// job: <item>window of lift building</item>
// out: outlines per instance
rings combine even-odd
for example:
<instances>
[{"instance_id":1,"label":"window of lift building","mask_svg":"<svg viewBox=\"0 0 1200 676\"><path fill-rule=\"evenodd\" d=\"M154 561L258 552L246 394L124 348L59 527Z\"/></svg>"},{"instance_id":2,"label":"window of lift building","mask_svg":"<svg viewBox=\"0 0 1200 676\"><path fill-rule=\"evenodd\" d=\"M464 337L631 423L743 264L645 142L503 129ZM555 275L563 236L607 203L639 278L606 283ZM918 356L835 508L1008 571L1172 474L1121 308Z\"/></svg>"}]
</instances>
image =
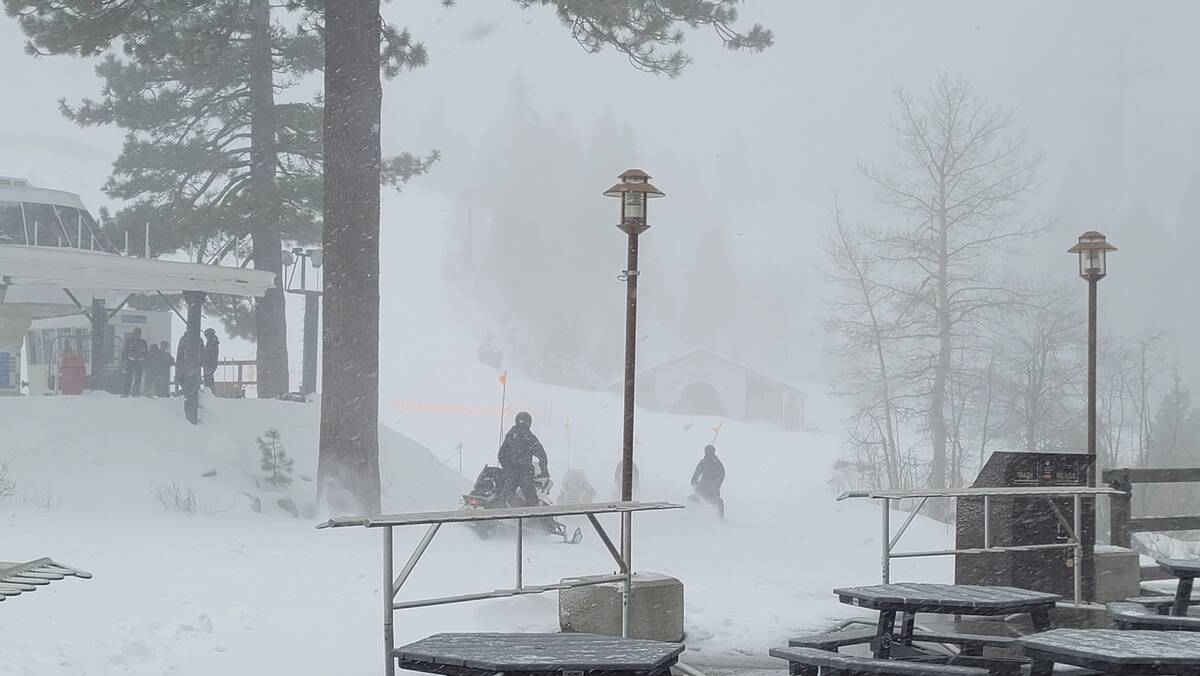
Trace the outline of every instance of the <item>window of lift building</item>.
<instances>
[{"instance_id":1,"label":"window of lift building","mask_svg":"<svg viewBox=\"0 0 1200 676\"><path fill-rule=\"evenodd\" d=\"M42 203L24 202L22 205L24 214L25 226L30 238L30 243L39 246L61 246L65 244L65 233L59 222L58 217L52 205Z\"/></svg>"},{"instance_id":2,"label":"window of lift building","mask_svg":"<svg viewBox=\"0 0 1200 676\"><path fill-rule=\"evenodd\" d=\"M20 202L0 202L0 244L26 244L26 238Z\"/></svg>"}]
</instances>

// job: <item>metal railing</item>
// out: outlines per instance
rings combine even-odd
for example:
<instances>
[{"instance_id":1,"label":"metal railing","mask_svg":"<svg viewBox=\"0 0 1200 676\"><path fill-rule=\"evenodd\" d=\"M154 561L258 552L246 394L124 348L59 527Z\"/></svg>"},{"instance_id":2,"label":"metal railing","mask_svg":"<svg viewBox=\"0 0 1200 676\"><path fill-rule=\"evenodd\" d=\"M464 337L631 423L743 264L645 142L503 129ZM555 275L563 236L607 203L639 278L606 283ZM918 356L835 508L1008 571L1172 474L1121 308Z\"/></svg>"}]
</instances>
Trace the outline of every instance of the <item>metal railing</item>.
<instances>
[{"instance_id":1,"label":"metal railing","mask_svg":"<svg viewBox=\"0 0 1200 676\"><path fill-rule=\"evenodd\" d=\"M1132 517L1132 492L1134 484L1193 483L1200 483L1200 468L1117 468L1103 471L1102 480L1119 493L1110 500L1110 541L1114 545L1131 549L1133 532L1170 532L1200 530L1200 515L1156 516Z\"/></svg>"},{"instance_id":2,"label":"metal railing","mask_svg":"<svg viewBox=\"0 0 1200 676\"><path fill-rule=\"evenodd\" d=\"M881 555L882 583L890 583L891 559L1014 552L1071 549L1074 555L1073 576L1074 603L1078 606L1083 603L1082 577L1084 544L1080 536L1083 532L1082 513L1082 501L1084 497L1095 498L1102 494L1112 497L1122 494L1116 489L1070 486L1017 488L1009 487L952 489L851 491L842 494L837 500L860 498L880 499L882 509L882 551ZM983 498L983 547L975 548L898 552L894 551L899 541L925 504L931 498L954 498ZM996 546L991 543L991 498L1043 498L1067 533L1068 541L1054 544ZM892 536L890 522L892 503L906 499L919 499L917 507L908 515L898 531ZM1073 499L1073 519L1068 521L1052 498L1069 498Z\"/></svg>"},{"instance_id":3,"label":"metal railing","mask_svg":"<svg viewBox=\"0 0 1200 676\"><path fill-rule=\"evenodd\" d=\"M392 653L395 647L394 612L399 610L542 593L617 582L622 583L622 636L627 637L630 625L630 598L634 573L630 557L618 550L597 518L601 514L621 514L623 528L633 512L680 509L684 506L663 502L635 502L631 501L576 505L464 510L373 516L336 517L317 525L319 529L357 526L383 529L383 595L385 672L387 676L394 676L396 664ZM403 601L395 599L443 524L511 520L517 522L515 587L490 591ZM558 583L530 585L524 581L523 528L525 521L573 515L585 515L619 568L619 572L609 575L566 578ZM397 526L427 525L426 532L401 570L394 578L394 530Z\"/></svg>"}]
</instances>

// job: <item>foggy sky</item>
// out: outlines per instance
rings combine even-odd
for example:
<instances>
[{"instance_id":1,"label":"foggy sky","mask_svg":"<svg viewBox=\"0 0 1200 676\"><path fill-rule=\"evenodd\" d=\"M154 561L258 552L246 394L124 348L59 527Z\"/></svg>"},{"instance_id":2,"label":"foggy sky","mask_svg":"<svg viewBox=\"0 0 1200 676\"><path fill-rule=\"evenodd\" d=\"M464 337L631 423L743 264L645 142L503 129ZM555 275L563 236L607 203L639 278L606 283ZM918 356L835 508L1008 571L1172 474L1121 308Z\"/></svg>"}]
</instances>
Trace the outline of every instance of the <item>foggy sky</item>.
<instances>
[{"instance_id":1,"label":"foggy sky","mask_svg":"<svg viewBox=\"0 0 1200 676\"><path fill-rule=\"evenodd\" d=\"M1044 276L1080 284L1066 249L1083 230L1102 229L1121 250L1111 259L1101 298L1105 318L1133 336L1150 323L1173 330L1175 345L1186 346L1200 338L1196 312L1177 310L1191 289L1177 288L1178 296L1144 297L1153 286L1121 281L1151 278L1172 262L1191 263L1183 251L1139 252L1139 238L1147 224L1126 217L1135 204L1153 204L1159 228L1186 239L1186 205L1200 174L1200 100L1194 85L1200 50L1193 31L1200 18L1200 3L1189 1L1142 3L1103 0L998 2L749 0L742 9L742 23L762 22L776 32L776 46L762 54L728 53L710 32L690 33L685 46L697 61L676 81L638 72L613 51L587 55L547 9L520 12L512 2L474 0L447 11L434 0L385 4L386 17L409 28L430 50L430 65L385 84L384 152L443 150L442 180L469 172L469 158L516 78L525 80L534 103L547 117L563 111L584 133L605 109L634 128L641 146L641 163L670 196L656 204L654 237L679 246L661 246L663 265L687 266L669 253L693 251L695 232L713 215L746 234L734 240L734 257L744 266L769 258L806 265L819 260L817 232L828 224L827 207L836 192L853 216L878 219L858 164L886 166L894 155L889 123L893 85L922 92L940 71L961 72L991 99L1017 106L1033 147L1046 153L1034 210L1055 223L1028 258ZM40 185L77 191L93 211L107 202L100 190L123 133L113 128L80 130L57 113L57 99L98 95L92 62L61 57L34 59L24 54L16 22L3 16L0 21L0 90L8 93L0 113L0 175L23 176ZM705 192L680 193L677 185L706 186Z\"/></svg>"}]
</instances>

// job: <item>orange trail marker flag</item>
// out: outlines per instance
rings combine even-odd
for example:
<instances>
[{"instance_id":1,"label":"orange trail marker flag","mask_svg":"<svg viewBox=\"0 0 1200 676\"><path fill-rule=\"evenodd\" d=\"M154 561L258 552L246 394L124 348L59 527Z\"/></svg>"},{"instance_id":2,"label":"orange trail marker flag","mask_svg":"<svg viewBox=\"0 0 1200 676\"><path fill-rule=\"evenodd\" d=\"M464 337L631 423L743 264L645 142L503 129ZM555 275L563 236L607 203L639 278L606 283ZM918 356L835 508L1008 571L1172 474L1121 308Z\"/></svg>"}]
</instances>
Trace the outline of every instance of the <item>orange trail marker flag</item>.
<instances>
[{"instance_id":1,"label":"orange trail marker flag","mask_svg":"<svg viewBox=\"0 0 1200 676\"><path fill-rule=\"evenodd\" d=\"M719 423L716 427L710 428L714 431L713 444L714 444L721 429L722 423Z\"/></svg>"},{"instance_id":2,"label":"orange trail marker flag","mask_svg":"<svg viewBox=\"0 0 1200 676\"><path fill-rule=\"evenodd\" d=\"M506 370L499 376L498 380L502 386L502 396L500 408L500 421L498 447L503 443L504 431L504 421L506 398L506 392L508 379Z\"/></svg>"}]
</instances>

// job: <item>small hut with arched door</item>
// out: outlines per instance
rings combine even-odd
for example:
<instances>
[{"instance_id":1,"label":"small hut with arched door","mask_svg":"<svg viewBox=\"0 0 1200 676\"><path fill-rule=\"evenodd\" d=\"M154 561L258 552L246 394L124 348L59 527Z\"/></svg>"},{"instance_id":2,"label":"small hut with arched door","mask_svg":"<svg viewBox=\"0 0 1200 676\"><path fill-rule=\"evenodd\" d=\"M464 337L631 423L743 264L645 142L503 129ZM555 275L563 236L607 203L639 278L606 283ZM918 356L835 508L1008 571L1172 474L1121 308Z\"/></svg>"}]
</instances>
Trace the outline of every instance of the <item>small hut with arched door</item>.
<instances>
[{"instance_id":1,"label":"small hut with arched door","mask_svg":"<svg viewBox=\"0 0 1200 676\"><path fill-rule=\"evenodd\" d=\"M776 422L784 429L804 429L806 425L805 412L806 393L801 389L704 348L699 348L640 372L637 376L637 404L648 409L681 414L717 416L740 420L760 420Z\"/></svg>"}]
</instances>

